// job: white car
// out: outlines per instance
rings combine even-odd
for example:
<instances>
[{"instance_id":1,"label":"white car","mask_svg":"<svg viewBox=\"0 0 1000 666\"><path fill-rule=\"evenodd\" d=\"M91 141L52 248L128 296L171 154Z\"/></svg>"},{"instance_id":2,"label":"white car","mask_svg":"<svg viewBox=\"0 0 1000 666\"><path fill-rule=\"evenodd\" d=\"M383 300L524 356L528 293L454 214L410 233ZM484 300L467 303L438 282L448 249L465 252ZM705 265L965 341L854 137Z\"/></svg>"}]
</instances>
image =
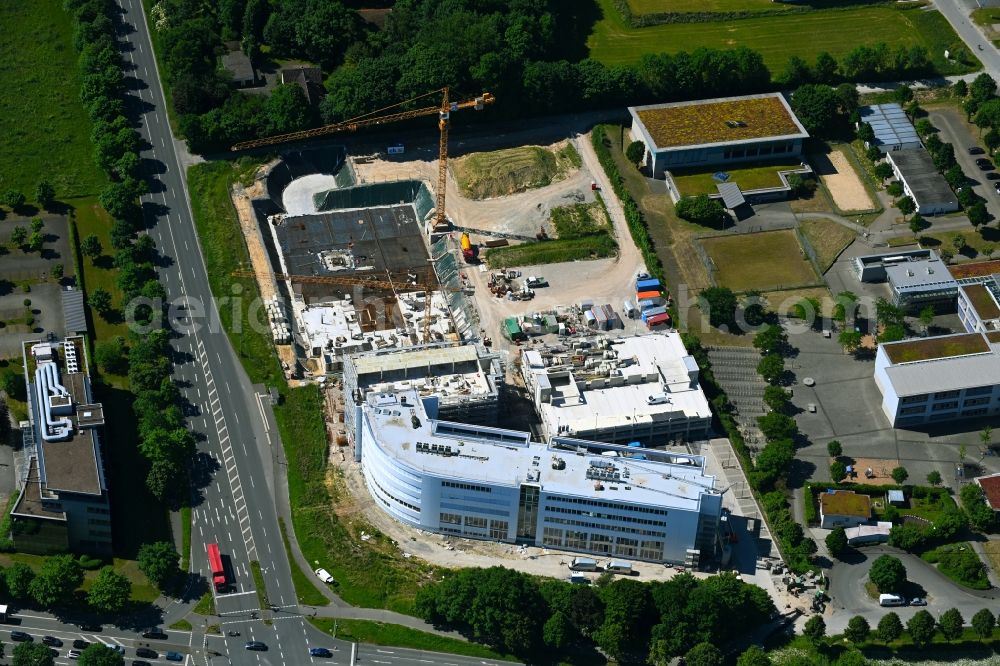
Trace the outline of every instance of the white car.
<instances>
[{"instance_id":1,"label":"white car","mask_svg":"<svg viewBox=\"0 0 1000 666\"><path fill-rule=\"evenodd\" d=\"M81 652L77 650L70 650L67 655L69 659L71 659L76 660L80 658Z\"/></svg>"},{"instance_id":2,"label":"white car","mask_svg":"<svg viewBox=\"0 0 1000 666\"><path fill-rule=\"evenodd\" d=\"M321 581L327 584L331 584L335 582L334 578L329 572L322 568L317 568L314 572Z\"/></svg>"}]
</instances>

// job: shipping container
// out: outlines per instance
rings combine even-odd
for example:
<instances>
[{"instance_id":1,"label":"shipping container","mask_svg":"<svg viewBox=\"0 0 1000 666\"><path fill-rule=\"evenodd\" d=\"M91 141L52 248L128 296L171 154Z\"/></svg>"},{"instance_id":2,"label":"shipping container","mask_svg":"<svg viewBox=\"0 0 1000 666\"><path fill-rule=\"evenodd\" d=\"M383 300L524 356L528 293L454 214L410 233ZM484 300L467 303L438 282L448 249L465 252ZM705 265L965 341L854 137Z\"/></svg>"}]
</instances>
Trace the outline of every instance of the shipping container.
<instances>
[{"instance_id":1,"label":"shipping container","mask_svg":"<svg viewBox=\"0 0 1000 666\"><path fill-rule=\"evenodd\" d=\"M527 337L517 322L515 318L509 318L504 321L504 327L503 331L506 336L513 341L523 341L527 339Z\"/></svg>"},{"instance_id":2,"label":"shipping container","mask_svg":"<svg viewBox=\"0 0 1000 666\"><path fill-rule=\"evenodd\" d=\"M584 316L587 326L593 328L597 326L597 322L596 318L591 310L584 311Z\"/></svg>"},{"instance_id":3,"label":"shipping container","mask_svg":"<svg viewBox=\"0 0 1000 666\"><path fill-rule=\"evenodd\" d=\"M641 310L645 310L662 305L661 299L643 299L638 301L639 309Z\"/></svg>"},{"instance_id":4,"label":"shipping container","mask_svg":"<svg viewBox=\"0 0 1000 666\"><path fill-rule=\"evenodd\" d=\"M643 311L641 316L643 321L647 321L651 318L660 315L664 314L667 312L666 308L661 306Z\"/></svg>"},{"instance_id":5,"label":"shipping container","mask_svg":"<svg viewBox=\"0 0 1000 666\"><path fill-rule=\"evenodd\" d=\"M659 290L647 290L637 292L637 298L641 300L644 299L658 299L662 296Z\"/></svg>"},{"instance_id":6,"label":"shipping container","mask_svg":"<svg viewBox=\"0 0 1000 666\"><path fill-rule=\"evenodd\" d=\"M636 291L657 290L661 290L660 280L653 278L642 280L637 280L636 285Z\"/></svg>"},{"instance_id":7,"label":"shipping container","mask_svg":"<svg viewBox=\"0 0 1000 666\"><path fill-rule=\"evenodd\" d=\"M670 316L667 312L663 314L657 315L646 320L646 324L648 328L652 328L659 325L664 325L669 324L670 320Z\"/></svg>"}]
</instances>

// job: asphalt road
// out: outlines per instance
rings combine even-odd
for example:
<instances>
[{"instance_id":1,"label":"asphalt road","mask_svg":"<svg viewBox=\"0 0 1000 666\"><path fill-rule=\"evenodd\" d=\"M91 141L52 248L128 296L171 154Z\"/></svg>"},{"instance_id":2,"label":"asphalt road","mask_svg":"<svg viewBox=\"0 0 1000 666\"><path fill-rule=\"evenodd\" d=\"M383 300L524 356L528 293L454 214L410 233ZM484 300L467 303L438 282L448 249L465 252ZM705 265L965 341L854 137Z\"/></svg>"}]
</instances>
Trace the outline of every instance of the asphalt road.
<instances>
[{"instance_id":1,"label":"asphalt road","mask_svg":"<svg viewBox=\"0 0 1000 666\"><path fill-rule=\"evenodd\" d=\"M973 0L934 0L934 4L940 12L944 15L971 52L982 61L985 71L991 75L995 80L1000 80L1000 53L969 18L970 11L978 7L977 3Z\"/></svg>"},{"instance_id":2,"label":"asphalt road","mask_svg":"<svg viewBox=\"0 0 1000 666\"><path fill-rule=\"evenodd\" d=\"M833 615L827 618L827 633L831 635L841 633L852 616L859 615L865 617L873 629L884 615L891 611L896 612L904 623L921 608L912 606L889 608L880 607L877 601L869 598L864 587L872 562L882 554L890 554L900 559L906 568L908 580L923 589L909 596L924 596L928 601L927 610L936 617L952 607L959 609L967 624L976 612L985 607L996 609L998 592L994 589L980 592L961 588L916 556L887 546L859 548L861 561L848 563L836 562L829 573Z\"/></svg>"},{"instance_id":3,"label":"asphalt road","mask_svg":"<svg viewBox=\"0 0 1000 666\"><path fill-rule=\"evenodd\" d=\"M987 204L988 209L995 219L1000 219L1000 195L995 188L994 183L1000 183L1000 180L987 180L987 172L980 170L975 161L980 158L989 158L989 154L969 155L968 148L974 146L983 147L978 137L973 135L963 123L958 110L947 108L929 112L929 119L934 126L940 130L942 141L954 145L956 159L964 172L973 182L973 191L983 197Z\"/></svg>"}]
</instances>

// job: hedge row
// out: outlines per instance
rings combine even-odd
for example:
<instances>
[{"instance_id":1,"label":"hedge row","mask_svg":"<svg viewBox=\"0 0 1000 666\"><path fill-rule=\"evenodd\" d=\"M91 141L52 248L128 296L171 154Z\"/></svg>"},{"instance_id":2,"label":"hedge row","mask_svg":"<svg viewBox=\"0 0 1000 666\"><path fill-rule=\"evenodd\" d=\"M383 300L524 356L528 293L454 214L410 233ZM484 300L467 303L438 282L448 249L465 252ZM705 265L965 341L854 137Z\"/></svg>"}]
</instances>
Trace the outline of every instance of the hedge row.
<instances>
[{"instance_id":1,"label":"hedge row","mask_svg":"<svg viewBox=\"0 0 1000 666\"><path fill-rule=\"evenodd\" d=\"M640 252L648 272L665 284L662 262L656 253L654 244L649 234L648 227L638 205L627 189L610 149L610 141L603 126L596 126L591 133L591 141L600 163L612 185L612 189L621 202L629 229L633 240Z\"/></svg>"}]
</instances>

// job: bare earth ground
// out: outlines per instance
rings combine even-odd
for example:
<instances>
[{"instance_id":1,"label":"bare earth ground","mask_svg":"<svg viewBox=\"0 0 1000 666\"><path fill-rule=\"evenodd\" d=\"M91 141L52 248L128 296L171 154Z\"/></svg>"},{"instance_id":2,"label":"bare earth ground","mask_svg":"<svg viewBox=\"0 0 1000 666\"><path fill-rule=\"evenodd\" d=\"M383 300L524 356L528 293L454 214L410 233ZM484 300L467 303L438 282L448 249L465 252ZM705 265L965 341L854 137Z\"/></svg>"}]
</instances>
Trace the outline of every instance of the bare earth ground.
<instances>
[{"instance_id":1,"label":"bare earth ground","mask_svg":"<svg viewBox=\"0 0 1000 666\"><path fill-rule=\"evenodd\" d=\"M890 475L891 470L900 465L899 459L856 458L854 464L855 477L849 480L853 483L868 485L881 485L894 484L895 482ZM870 479L865 476L865 470L870 467L874 474Z\"/></svg>"},{"instance_id":2,"label":"bare earth ground","mask_svg":"<svg viewBox=\"0 0 1000 666\"><path fill-rule=\"evenodd\" d=\"M844 212L869 210L875 207L863 184L844 154L837 150L832 150L827 156L829 164L824 164L814 157L813 166L817 171L830 192L837 207Z\"/></svg>"}]
</instances>

